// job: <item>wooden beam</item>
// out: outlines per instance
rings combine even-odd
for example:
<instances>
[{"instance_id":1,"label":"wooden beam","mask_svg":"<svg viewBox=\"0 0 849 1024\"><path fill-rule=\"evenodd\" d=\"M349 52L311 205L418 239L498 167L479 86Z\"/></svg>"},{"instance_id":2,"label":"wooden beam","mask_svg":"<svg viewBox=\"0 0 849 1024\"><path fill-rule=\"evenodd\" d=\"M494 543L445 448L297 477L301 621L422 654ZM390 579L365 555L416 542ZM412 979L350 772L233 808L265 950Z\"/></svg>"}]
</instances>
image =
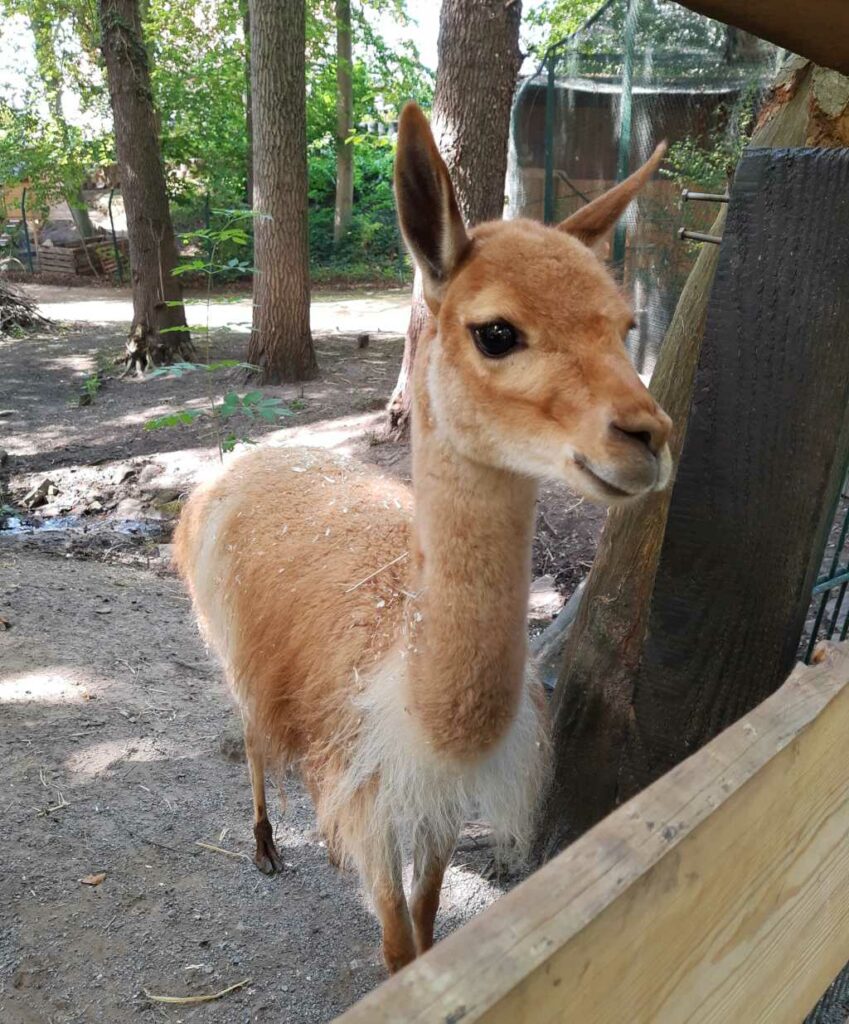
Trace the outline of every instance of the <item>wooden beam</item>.
<instances>
[{"instance_id":1,"label":"wooden beam","mask_svg":"<svg viewBox=\"0 0 849 1024\"><path fill-rule=\"evenodd\" d=\"M812 3L803 3L798 0L678 0L683 6L771 41L819 64L849 75L849 4L844 0L816 0Z\"/></svg>"},{"instance_id":2,"label":"wooden beam","mask_svg":"<svg viewBox=\"0 0 849 1024\"><path fill-rule=\"evenodd\" d=\"M822 663L797 669L776 694L598 825L533 876L340 1017L339 1024L609 1024L626 1021L630 1024L798 1024L849 957L849 644L828 646Z\"/></svg>"}]
</instances>

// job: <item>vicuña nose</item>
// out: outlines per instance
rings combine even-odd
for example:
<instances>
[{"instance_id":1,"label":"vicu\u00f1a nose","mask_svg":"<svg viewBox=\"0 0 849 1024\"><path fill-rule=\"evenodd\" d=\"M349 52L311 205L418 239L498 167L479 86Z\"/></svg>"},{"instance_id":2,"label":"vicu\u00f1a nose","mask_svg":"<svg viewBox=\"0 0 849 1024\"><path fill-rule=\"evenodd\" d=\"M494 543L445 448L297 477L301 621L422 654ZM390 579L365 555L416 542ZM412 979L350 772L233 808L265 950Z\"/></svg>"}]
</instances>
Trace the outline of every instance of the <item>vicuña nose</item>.
<instances>
[{"instance_id":1,"label":"vicu\u00f1a nose","mask_svg":"<svg viewBox=\"0 0 849 1024\"><path fill-rule=\"evenodd\" d=\"M648 449L653 455L657 455L667 442L669 437L671 422L664 412L659 409L653 413L647 411L627 416L620 416L611 423L611 430L615 434Z\"/></svg>"}]
</instances>

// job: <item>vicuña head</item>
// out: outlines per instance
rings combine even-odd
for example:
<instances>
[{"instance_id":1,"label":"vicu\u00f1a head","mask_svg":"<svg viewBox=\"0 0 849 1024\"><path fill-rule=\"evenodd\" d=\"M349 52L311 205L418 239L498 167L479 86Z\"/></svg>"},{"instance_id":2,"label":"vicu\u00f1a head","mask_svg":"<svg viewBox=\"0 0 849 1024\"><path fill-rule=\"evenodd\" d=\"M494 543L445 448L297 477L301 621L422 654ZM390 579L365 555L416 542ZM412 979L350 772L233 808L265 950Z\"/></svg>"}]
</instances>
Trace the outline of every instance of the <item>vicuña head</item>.
<instances>
[{"instance_id":1,"label":"vicu\u00f1a head","mask_svg":"<svg viewBox=\"0 0 849 1024\"><path fill-rule=\"evenodd\" d=\"M534 476L563 479L587 498L613 504L666 486L672 469L668 441L671 423L638 378L622 342L633 324L633 313L608 271L591 250L604 242L614 224L660 162L666 147L662 145L639 171L553 229L528 220L490 222L469 230L464 227L447 170L434 143L427 120L416 105L408 104L400 119L395 179L397 204L403 234L421 271L426 299L437 325L428 384L434 416L441 433L463 454L482 463Z\"/></svg>"},{"instance_id":2,"label":"vicu\u00f1a head","mask_svg":"<svg viewBox=\"0 0 849 1024\"><path fill-rule=\"evenodd\" d=\"M259 448L235 460L219 478L192 494L175 533L175 554L205 634L218 653L242 711L253 792L257 866L269 874L283 869L265 807L265 762L297 763L315 804L320 825L336 858L355 863L382 922L385 960L394 971L431 946L443 875L463 822L474 814L490 822L498 838L526 847L547 771L548 730L545 697L527 658L527 608L538 477L559 477L596 501L619 502L664 486L669 476L668 421L627 361L622 342L632 317L610 276L588 247L601 239L660 159L660 150L641 171L555 229L524 221L464 228L444 163L420 111L411 105L402 113L395 186L402 229L420 268L434 322L418 344L413 381L413 494L358 462L315 450ZM409 905L402 884L402 850L412 847L414 867Z\"/></svg>"}]
</instances>

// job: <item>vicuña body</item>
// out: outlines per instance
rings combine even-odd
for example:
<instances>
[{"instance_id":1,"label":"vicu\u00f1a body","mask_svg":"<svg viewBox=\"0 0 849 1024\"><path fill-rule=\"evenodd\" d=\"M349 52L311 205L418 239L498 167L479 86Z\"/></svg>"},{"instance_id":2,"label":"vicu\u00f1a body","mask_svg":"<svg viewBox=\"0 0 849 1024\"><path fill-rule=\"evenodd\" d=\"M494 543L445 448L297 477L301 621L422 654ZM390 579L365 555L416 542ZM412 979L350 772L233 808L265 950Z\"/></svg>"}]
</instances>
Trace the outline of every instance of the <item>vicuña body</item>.
<instances>
[{"instance_id":1,"label":"vicu\u00f1a body","mask_svg":"<svg viewBox=\"0 0 849 1024\"><path fill-rule=\"evenodd\" d=\"M422 113L410 104L401 117L395 175L400 225L422 275L433 324L416 355L412 425L413 493L351 461L314 451L262 449L238 459L217 481L198 489L187 504L176 535L176 554L206 636L215 648L242 709L253 792L257 865L268 873L282 868L267 815L264 788L265 764L298 762L332 854L356 864L382 923L385 961L395 971L431 945L443 876L464 818L474 813L490 821L497 835L526 844L546 774L547 728L543 693L527 663L526 614L538 478L563 479L592 500L614 504L665 486L670 474L669 421L640 382L622 346L633 317L613 280L592 252L662 158L661 148L639 172L555 228L520 220L464 228L448 175ZM409 910L402 884L402 851L412 847L414 870Z\"/></svg>"}]
</instances>

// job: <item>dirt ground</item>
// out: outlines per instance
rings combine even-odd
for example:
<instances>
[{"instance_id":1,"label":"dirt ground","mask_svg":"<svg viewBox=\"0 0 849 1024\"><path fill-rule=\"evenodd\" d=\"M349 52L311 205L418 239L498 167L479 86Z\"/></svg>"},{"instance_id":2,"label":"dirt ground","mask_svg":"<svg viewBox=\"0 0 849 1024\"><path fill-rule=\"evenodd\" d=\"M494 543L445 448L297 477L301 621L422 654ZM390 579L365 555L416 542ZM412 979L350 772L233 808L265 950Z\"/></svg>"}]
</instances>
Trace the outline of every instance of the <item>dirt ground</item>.
<instances>
[{"instance_id":1,"label":"dirt ground","mask_svg":"<svg viewBox=\"0 0 849 1024\"><path fill-rule=\"evenodd\" d=\"M138 1020L180 1022L327 1022L384 978L378 931L353 878L329 866L306 796L295 779L285 781L289 808L272 814L288 871L268 880L251 863L250 795L244 764L232 760L233 708L217 669L197 635L186 596L169 566L169 538L183 496L219 459L208 423L146 431L146 420L178 409L204 406L210 379L217 392L249 389L232 371L153 380L119 379L111 360L122 347L129 311L127 293L39 286L33 290L48 315L65 323L53 330L0 341L0 468L5 484L0 534L0 859L0 1019L5 1024L119 1024ZM293 404L293 414L278 424L237 423L237 435L265 443L339 448L407 479L409 451L379 438L380 414L399 368L407 309L405 292L319 296L313 318L322 376L306 386L262 389ZM565 597L588 569L604 514L555 486L543 490L534 560L536 576L550 574ZM447 876L437 932L449 932L492 901L515 879L493 876L485 829L468 827ZM251 303L243 296L190 305L191 322L211 325L210 356L244 360ZM206 994L245 982L218 1002L169 1006L147 996ZM102 385L81 401L84 380L99 370ZM369 331L369 347L357 348L356 336ZM79 881L106 873L97 886Z\"/></svg>"}]
</instances>

